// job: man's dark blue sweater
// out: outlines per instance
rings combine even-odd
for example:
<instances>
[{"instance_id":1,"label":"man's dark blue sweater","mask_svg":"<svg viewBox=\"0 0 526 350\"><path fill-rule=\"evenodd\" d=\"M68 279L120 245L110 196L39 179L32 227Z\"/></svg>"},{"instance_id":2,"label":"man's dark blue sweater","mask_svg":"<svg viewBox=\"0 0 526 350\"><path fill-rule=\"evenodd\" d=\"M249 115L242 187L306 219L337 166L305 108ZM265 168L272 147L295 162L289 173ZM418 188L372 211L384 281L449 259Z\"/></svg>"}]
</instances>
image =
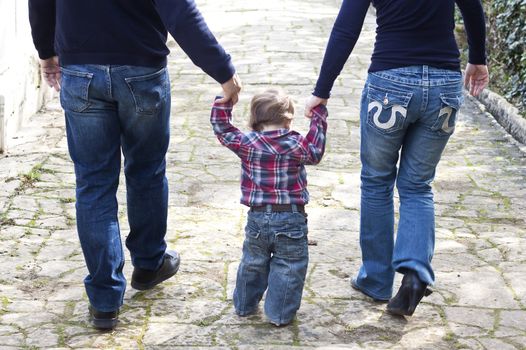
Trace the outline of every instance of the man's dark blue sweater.
<instances>
[{"instance_id":1,"label":"man's dark blue sweater","mask_svg":"<svg viewBox=\"0 0 526 350\"><path fill-rule=\"evenodd\" d=\"M230 57L218 43L204 21L193 0L29 0L29 14L34 42L41 59L47 59L58 54L61 64L112 64L160 67L166 65L166 57L170 51L166 45L168 31L195 64L220 83L228 81L235 72Z\"/></svg>"},{"instance_id":2,"label":"man's dark blue sweater","mask_svg":"<svg viewBox=\"0 0 526 350\"><path fill-rule=\"evenodd\" d=\"M330 37L319 77L313 95L323 98L328 98L334 82L348 58L360 34L367 11L371 3L376 8L377 16L376 41L369 71L372 72L414 65L428 65L437 68L460 71L459 51L454 36L455 23L454 19L455 3L460 8L467 34L469 47L469 62L473 64L485 64L485 22L483 10L480 0L344 0Z\"/></svg>"}]
</instances>

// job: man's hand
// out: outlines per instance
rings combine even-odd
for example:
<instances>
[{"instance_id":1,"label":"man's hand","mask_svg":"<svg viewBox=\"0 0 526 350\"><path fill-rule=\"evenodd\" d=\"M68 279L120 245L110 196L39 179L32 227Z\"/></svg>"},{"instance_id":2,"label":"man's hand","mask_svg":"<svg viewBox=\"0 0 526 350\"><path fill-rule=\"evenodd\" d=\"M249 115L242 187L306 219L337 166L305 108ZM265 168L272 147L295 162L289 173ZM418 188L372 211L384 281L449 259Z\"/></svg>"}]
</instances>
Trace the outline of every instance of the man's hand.
<instances>
[{"instance_id":1,"label":"man's hand","mask_svg":"<svg viewBox=\"0 0 526 350\"><path fill-rule=\"evenodd\" d=\"M325 99L312 95L307 99L304 112L306 118L312 118L313 114L312 109L321 104L323 105L327 105L328 99Z\"/></svg>"},{"instance_id":2,"label":"man's hand","mask_svg":"<svg viewBox=\"0 0 526 350\"><path fill-rule=\"evenodd\" d=\"M486 65L476 65L468 63L466 67L464 81L465 88L469 90L470 94L477 97L488 84L489 80L489 74L488 69Z\"/></svg>"},{"instance_id":3,"label":"man's hand","mask_svg":"<svg viewBox=\"0 0 526 350\"><path fill-rule=\"evenodd\" d=\"M57 92L60 91L61 74L58 57L55 56L48 59L40 60L40 64L43 78L50 87L54 88Z\"/></svg>"},{"instance_id":4,"label":"man's hand","mask_svg":"<svg viewBox=\"0 0 526 350\"><path fill-rule=\"evenodd\" d=\"M242 84L240 79L236 73L230 80L226 82L221 85L223 90L223 98L216 100L216 102L221 103L225 103L231 100L233 105L237 103L239 99L239 93L242 88Z\"/></svg>"}]
</instances>

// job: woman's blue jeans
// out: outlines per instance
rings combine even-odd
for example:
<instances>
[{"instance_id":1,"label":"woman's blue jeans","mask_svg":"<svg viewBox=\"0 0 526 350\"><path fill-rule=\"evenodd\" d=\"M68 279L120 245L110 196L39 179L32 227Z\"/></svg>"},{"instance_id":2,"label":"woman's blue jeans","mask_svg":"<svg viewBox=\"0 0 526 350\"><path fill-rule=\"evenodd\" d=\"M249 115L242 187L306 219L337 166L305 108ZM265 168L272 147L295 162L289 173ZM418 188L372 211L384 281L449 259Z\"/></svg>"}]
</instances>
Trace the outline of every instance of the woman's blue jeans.
<instances>
[{"instance_id":1,"label":"woman's blue jeans","mask_svg":"<svg viewBox=\"0 0 526 350\"><path fill-rule=\"evenodd\" d=\"M434 274L431 266L435 237L434 202L431 184L442 153L454 130L457 113L463 101L461 73L424 66L413 66L370 73L363 91L361 103L361 209L360 242L362 254L362 264L354 283L361 289L376 299L387 300L392 296L394 273L415 270L420 279L427 284L434 284ZM393 192L396 183L400 201L398 229L395 243L394 236L394 215Z\"/></svg>"},{"instance_id":2,"label":"woman's blue jeans","mask_svg":"<svg viewBox=\"0 0 526 350\"><path fill-rule=\"evenodd\" d=\"M131 255L133 265L140 268L154 270L160 266L166 247L165 238L167 219L168 185L165 175L165 156L169 142L170 86L166 68L156 68L129 66L89 65L70 65L62 67L62 76L60 100L65 111L68 146L74 164L76 177L76 209L77 229L89 274L84 281L88 297L94 308L100 311L114 311L122 305L126 284L126 280L122 272L124 260L118 220L117 191L121 166L121 150L124 157L128 218L130 230L126 243Z\"/></svg>"}]
</instances>

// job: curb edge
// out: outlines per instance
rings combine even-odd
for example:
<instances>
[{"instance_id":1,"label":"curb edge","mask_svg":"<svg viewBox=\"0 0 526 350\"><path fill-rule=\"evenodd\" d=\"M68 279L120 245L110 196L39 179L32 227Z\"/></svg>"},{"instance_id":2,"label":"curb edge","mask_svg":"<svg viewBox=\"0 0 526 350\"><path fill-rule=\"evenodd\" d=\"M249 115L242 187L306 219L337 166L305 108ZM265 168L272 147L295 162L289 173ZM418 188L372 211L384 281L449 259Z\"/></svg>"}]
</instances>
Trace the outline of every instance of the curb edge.
<instances>
[{"instance_id":1,"label":"curb edge","mask_svg":"<svg viewBox=\"0 0 526 350\"><path fill-rule=\"evenodd\" d=\"M518 109L507 101L505 98L494 92L485 88L479 96L474 99L478 100L495 119L513 138L522 144L526 146L526 119L521 116Z\"/></svg>"}]
</instances>

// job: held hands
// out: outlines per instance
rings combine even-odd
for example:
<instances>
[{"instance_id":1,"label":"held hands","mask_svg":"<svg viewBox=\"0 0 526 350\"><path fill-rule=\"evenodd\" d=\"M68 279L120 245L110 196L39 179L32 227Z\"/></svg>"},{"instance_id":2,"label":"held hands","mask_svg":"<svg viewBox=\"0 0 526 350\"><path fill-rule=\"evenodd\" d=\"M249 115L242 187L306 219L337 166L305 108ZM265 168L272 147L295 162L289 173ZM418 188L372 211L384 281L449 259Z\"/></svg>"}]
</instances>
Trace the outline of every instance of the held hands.
<instances>
[{"instance_id":1,"label":"held hands","mask_svg":"<svg viewBox=\"0 0 526 350\"><path fill-rule=\"evenodd\" d=\"M466 67L464 81L465 88L469 90L470 94L477 97L488 84L489 80L489 76L488 69L486 65L477 65L468 63Z\"/></svg>"},{"instance_id":2,"label":"held hands","mask_svg":"<svg viewBox=\"0 0 526 350\"><path fill-rule=\"evenodd\" d=\"M328 99L325 99L312 95L307 99L304 112L306 118L312 118L313 114L312 109L321 104L323 105L327 105Z\"/></svg>"},{"instance_id":3,"label":"held hands","mask_svg":"<svg viewBox=\"0 0 526 350\"><path fill-rule=\"evenodd\" d=\"M223 91L223 98L216 100L216 102L221 103L225 103L231 100L233 105L237 103L239 99L239 93L242 88L242 84L240 79L237 74L233 74L235 75L228 81L222 84L221 84Z\"/></svg>"},{"instance_id":4,"label":"held hands","mask_svg":"<svg viewBox=\"0 0 526 350\"><path fill-rule=\"evenodd\" d=\"M61 74L58 57L56 56L44 60L40 60L40 64L43 78L50 87L54 88L57 92L60 91Z\"/></svg>"}]
</instances>

